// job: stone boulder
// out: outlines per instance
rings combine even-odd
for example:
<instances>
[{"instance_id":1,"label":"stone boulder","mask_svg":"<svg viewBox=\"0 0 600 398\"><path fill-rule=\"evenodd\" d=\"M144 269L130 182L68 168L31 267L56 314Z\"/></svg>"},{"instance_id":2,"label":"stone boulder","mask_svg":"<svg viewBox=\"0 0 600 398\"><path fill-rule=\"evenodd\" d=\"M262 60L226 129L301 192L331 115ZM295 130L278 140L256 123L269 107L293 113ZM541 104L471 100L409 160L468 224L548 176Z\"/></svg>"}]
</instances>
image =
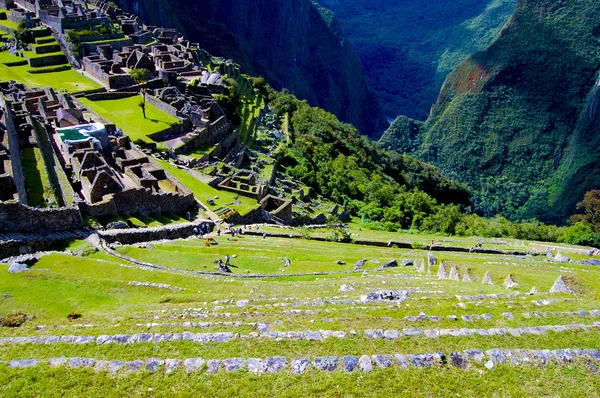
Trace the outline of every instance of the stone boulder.
<instances>
[{"instance_id":1,"label":"stone boulder","mask_svg":"<svg viewBox=\"0 0 600 398\"><path fill-rule=\"evenodd\" d=\"M513 289L513 288L518 286L518 283L515 282L510 273L506 278L503 284L503 286L507 289Z\"/></svg>"},{"instance_id":2,"label":"stone boulder","mask_svg":"<svg viewBox=\"0 0 600 398\"><path fill-rule=\"evenodd\" d=\"M442 261L440 264L438 271L438 279L442 280L443 279L448 279L448 274L447 272L445 263Z\"/></svg>"},{"instance_id":3,"label":"stone boulder","mask_svg":"<svg viewBox=\"0 0 600 398\"><path fill-rule=\"evenodd\" d=\"M367 259L363 259L356 262L354 266L354 270L356 271L361 269L367 261Z\"/></svg>"},{"instance_id":4,"label":"stone boulder","mask_svg":"<svg viewBox=\"0 0 600 398\"><path fill-rule=\"evenodd\" d=\"M431 266L435 265L437 264L437 260L434 254L430 252L429 252L427 256L428 261L428 265Z\"/></svg>"},{"instance_id":5,"label":"stone boulder","mask_svg":"<svg viewBox=\"0 0 600 398\"><path fill-rule=\"evenodd\" d=\"M561 274L555 282L551 288L549 292L552 293L575 293L573 289L569 286L570 284Z\"/></svg>"},{"instance_id":6,"label":"stone boulder","mask_svg":"<svg viewBox=\"0 0 600 398\"><path fill-rule=\"evenodd\" d=\"M128 224L122 221L115 221L117 222L112 222L108 224L107 224L106 228L109 229L127 229L129 228Z\"/></svg>"},{"instance_id":7,"label":"stone boulder","mask_svg":"<svg viewBox=\"0 0 600 398\"><path fill-rule=\"evenodd\" d=\"M408 299L410 295L410 291L378 291L370 293L361 296L361 301L364 302L382 300L398 301L402 302Z\"/></svg>"},{"instance_id":8,"label":"stone boulder","mask_svg":"<svg viewBox=\"0 0 600 398\"><path fill-rule=\"evenodd\" d=\"M342 292L346 292L355 290L352 286L344 284L342 284L339 290Z\"/></svg>"},{"instance_id":9,"label":"stone boulder","mask_svg":"<svg viewBox=\"0 0 600 398\"><path fill-rule=\"evenodd\" d=\"M398 267L398 263L397 260L393 259L393 260L387 262L383 264L379 267L380 270L385 269L391 268Z\"/></svg>"},{"instance_id":10,"label":"stone boulder","mask_svg":"<svg viewBox=\"0 0 600 398\"><path fill-rule=\"evenodd\" d=\"M452 268L448 279L455 281L460 281L459 269L458 268L455 264Z\"/></svg>"},{"instance_id":11,"label":"stone boulder","mask_svg":"<svg viewBox=\"0 0 600 398\"><path fill-rule=\"evenodd\" d=\"M482 283L485 284L489 285L493 285L493 281L490 273L488 272L486 272L483 279Z\"/></svg>"},{"instance_id":12,"label":"stone boulder","mask_svg":"<svg viewBox=\"0 0 600 398\"><path fill-rule=\"evenodd\" d=\"M465 273L464 273L462 281L465 282L472 282L472 279L470 273L470 269L466 269Z\"/></svg>"},{"instance_id":13,"label":"stone boulder","mask_svg":"<svg viewBox=\"0 0 600 398\"><path fill-rule=\"evenodd\" d=\"M28 267L26 264L17 263L13 263L9 265L8 271L9 273L16 274L30 269Z\"/></svg>"},{"instance_id":14,"label":"stone boulder","mask_svg":"<svg viewBox=\"0 0 600 398\"><path fill-rule=\"evenodd\" d=\"M425 273L425 263L423 259L420 264L416 267L417 272L421 273Z\"/></svg>"},{"instance_id":15,"label":"stone boulder","mask_svg":"<svg viewBox=\"0 0 600 398\"><path fill-rule=\"evenodd\" d=\"M558 252L554 259L556 262L561 263L566 263L571 262L571 260L570 258L565 256L560 252Z\"/></svg>"}]
</instances>

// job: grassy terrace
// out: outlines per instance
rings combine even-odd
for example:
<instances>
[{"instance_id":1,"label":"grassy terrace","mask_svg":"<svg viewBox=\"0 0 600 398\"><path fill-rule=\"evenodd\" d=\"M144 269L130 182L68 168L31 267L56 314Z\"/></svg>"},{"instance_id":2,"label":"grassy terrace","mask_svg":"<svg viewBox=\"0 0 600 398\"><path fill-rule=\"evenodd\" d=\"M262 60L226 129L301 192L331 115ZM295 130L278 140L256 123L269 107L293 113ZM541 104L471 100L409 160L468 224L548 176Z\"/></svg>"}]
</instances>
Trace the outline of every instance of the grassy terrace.
<instances>
[{"instance_id":1,"label":"grassy terrace","mask_svg":"<svg viewBox=\"0 0 600 398\"><path fill-rule=\"evenodd\" d=\"M122 254L172 267L172 271L157 272L138 269L102 252L95 252L85 243L75 242L69 249L85 254L81 257L57 253L43 258L28 272L12 275L0 264L0 291L10 294L0 302L0 315L19 310L36 317L19 329L0 328L0 337L15 336L86 335L98 336L130 333L232 332L244 335L257 330L245 323L265 323L275 331L356 330L357 335L319 341L275 340L266 338L234 339L225 343L180 341L127 344L12 344L1 346L0 361L35 358L78 357L123 361L153 358L262 358L273 356L314 358L320 355L406 354L473 349L518 349L599 348L598 329L520 336L481 336L428 338L422 335L390 340L365 338L366 329L508 328L540 325L593 324L598 318L556 314L552 312L600 309L600 268L570 264L560 265L538 257L495 256L460 253L436 253L438 259L463 270L471 268L472 283L436 279L437 266L433 266L433 276L417 273L413 266L376 272L377 263L368 262L361 273L337 273L352 268L356 259L424 259L426 252L322 242L242 236L234 238L220 237L216 246L207 247L197 238L139 247L126 246L118 249ZM600 387L600 379L593 374L594 368L578 361L568 365L496 365L491 371L473 362L472 370L461 370L450 366L403 370L396 365L386 369L374 369L371 373L309 370L305 375L292 375L289 367L277 373L259 376L243 371L208 376L203 371L187 374L182 369L172 374L142 372L118 377L88 369L51 368L9 369L0 364L0 394L7 396L53 395L57 391L65 391L67 396L121 396L125 395L180 396L195 394L203 396L374 396L387 395L434 396L514 396L527 395L595 396ZM279 273L285 256L293 261L283 274L325 271L335 274L244 280L178 272L174 269L214 270L213 260L228 253L238 255L232 259L234 273L252 272ZM342 299L356 300L363 294L380 289L413 290L412 299L400 304L391 302L348 305L338 302ZM539 295L511 298L482 298L471 302L455 295L508 294L500 283L510 273L519 284L517 291L526 292L536 285ZM578 282L578 295L546 293L559 275L569 275ZM130 285L135 281L165 284L183 289L174 291ZM422 313L440 316L439 322L406 320L405 316L416 316ZM467 323L461 315L490 313L492 320L475 319ZM479 282L487 270L493 275L493 287ZM214 322L203 329L183 325L187 322ZM82 313L83 319L70 322L65 316L73 311ZM184 314L186 308L195 308L208 319ZM313 305L313 300L322 300L338 297L337 303ZM536 311L546 311L547 317L523 316ZM341 284L351 285L355 290L341 293ZM245 308L236 306L237 300L251 300ZM96 325L92 328L75 327L76 323ZM219 321L244 323L239 328ZM538 307L534 300L548 300L546 304ZM34 325L49 325L46 329L34 330ZM503 316L506 311L514 314L514 320ZM153 321L157 326L135 326ZM447 319L445 315L456 315L458 320ZM301 311L295 315L283 312L292 310ZM347 265L335 264L341 258Z\"/></svg>"},{"instance_id":2,"label":"grassy terrace","mask_svg":"<svg viewBox=\"0 0 600 398\"><path fill-rule=\"evenodd\" d=\"M25 60L23 58L12 56L8 51L0 52L0 79L5 80L14 80L25 84L31 87L51 87L58 90L65 90L69 92L74 92L92 90L100 88L101 86L83 76L74 70L69 70L57 72L41 73L28 73L36 69L47 69L45 68L32 68L27 65L17 66L7 66L6 63L12 63Z\"/></svg>"},{"instance_id":3,"label":"grassy terrace","mask_svg":"<svg viewBox=\"0 0 600 398\"><path fill-rule=\"evenodd\" d=\"M57 202L51 187L49 177L44 166L44 162L42 154L38 147L23 149L21 154L23 170L28 198L28 205L36 207L47 207L47 201Z\"/></svg>"},{"instance_id":4,"label":"grassy terrace","mask_svg":"<svg viewBox=\"0 0 600 398\"><path fill-rule=\"evenodd\" d=\"M172 125L180 123L178 119L162 111L150 104L146 102L146 118L144 118L140 107L141 97L135 96L127 98L116 100L91 101L85 98L81 100L87 107L104 118L111 121L123 129L124 133L130 136L133 141L142 140L146 142L154 142L147 136L167 129Z\"/></svg>"},{"instance_id":5,"label":"grassy terrace","mask_svg":"<svg viewBox=\"0 0 600 398\"><path fill-rule=\"evenodd\" d=\"M218 190L197 179L183 170L165 161L157 160L160 165L172 174L192 191L197 199L207 204L207 200L212 198L215 202L215 206L209 206L210 210L214 210L223 207L228 207L243 215L247 213L257 206L257 202L253 199L237 195L230 192Z\"/></svg>"}]
</instances>

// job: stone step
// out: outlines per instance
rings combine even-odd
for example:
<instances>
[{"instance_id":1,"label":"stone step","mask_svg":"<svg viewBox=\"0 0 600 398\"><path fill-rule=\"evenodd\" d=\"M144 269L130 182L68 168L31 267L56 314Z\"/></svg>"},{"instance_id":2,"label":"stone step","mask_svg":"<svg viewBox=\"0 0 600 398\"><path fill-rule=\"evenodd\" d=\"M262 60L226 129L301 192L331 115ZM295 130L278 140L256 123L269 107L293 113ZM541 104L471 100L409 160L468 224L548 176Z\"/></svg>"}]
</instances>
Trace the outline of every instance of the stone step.
<instances>
[{"instance_id":1,"label":"stone step","mask_svg":"<svg viewBox=\"0 0 600 398\"><path fill-rule=\"evenodd\" d=\"M335 371L371 373L374 369L383 369L392 367L406 370L424 368L434 368L445 369L450 368L491 370L498 365L521 366L568 365L578 362L587 364L590 368L595 369L600 361L600 350L572 348L550 350L528 349L494 349L486 350L474 349L452 352L448 355L439 351L421 354L408 354L325 356L320 356L313 359L298 357L290 360L282 356L275 356L264 358L229 358L221 360L208 360L201 358L173 359L164 359L153 358L133 361L103 360L82 357L68 358L63 357L46 360L31 359L25 360L15 360L1 363L12 370L44 366L70 368L85 368L114 375L124 375L143 372L163 372L168 374L179 371L190 373L200 372L210 374L225 372L245 371L256 374L273 373L284 371L300 374L313 370L330 372Z\"/></svg>"},{"instance_id":2,"label":"stone step","mask_svg":"<svg viewBox=\"0 0 600 398\"><path fill-rule=\"evenodd\" d=\"M247 335L229 332L205 333L182 332L172 333L152 333L124 334L93 336L86 335L80 336L73 335L67 336L32 336L8 337L0 338L0 345L51 344L94 344L98 345L111 344L128 344L191 341L199 343L215 342L222 343L237 339L303 340L314 341L321 341L333 337L343 339L349 336L362 336L368 339L382 339L393 340L418 336L427 338L454 337L465 337L474 335L485 336L508 336L519 337L525 335L540 335L549 332L560 333L570 331L600 331L600 321L592 325L584 324L548 325L529 327L477 329L472 328L450 329L430 329L406 328L402 330L396 329L385 330L381 329L370 329L360 333L354 330L344 331L321 330L317 331L269 331L270 325L257 325L258 332L252 332Z\"/></svg>"}]
</instances>

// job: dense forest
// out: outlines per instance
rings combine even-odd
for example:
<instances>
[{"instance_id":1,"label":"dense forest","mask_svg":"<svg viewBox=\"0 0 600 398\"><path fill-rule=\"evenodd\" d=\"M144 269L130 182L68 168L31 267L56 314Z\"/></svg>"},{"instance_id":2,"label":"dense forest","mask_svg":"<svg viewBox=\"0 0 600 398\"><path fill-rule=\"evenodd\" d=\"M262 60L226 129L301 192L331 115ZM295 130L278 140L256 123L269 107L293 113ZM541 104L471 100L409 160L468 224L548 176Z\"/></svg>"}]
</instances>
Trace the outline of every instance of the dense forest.
<instances>
[{"instance_id":1,"label":"dense forest","mask_svg":"<svg viewBox=\"0 0 600 398\"><path fill-rule=\"evenodd\" d=\"M536 219L553 223L565 223L586 191L596 188L600 182L598 143L599 138L597 117L598 89L596 81L600 63L600 3L583 0L566 1L520 0L515 13L496 41L487 49L468 58L453 71L446 81L430 118L422 125L403 118L398 119L380 142L383 147L407 151L418 158L436 165L448 176L472 187L474 208L480 214L490 217L500 214L512 220Z\"/></svg>"},{"instance_id":2,"label":"dense forest","mask_svg":"<svg viewBox=\"0 0 600 398\"><path fill-rule=\"evenodd\" d=\"M444 81L453 68L471 54L485 49L492 42L514 11L516 0L457 0L453 1L439 0L424 1L414 0L317 0L320 4L334 12L348 37L357 51L372 85L382 96L386 114L392 117L403 115L420 120L426 119Z\"/></svg>"}]
</instances>

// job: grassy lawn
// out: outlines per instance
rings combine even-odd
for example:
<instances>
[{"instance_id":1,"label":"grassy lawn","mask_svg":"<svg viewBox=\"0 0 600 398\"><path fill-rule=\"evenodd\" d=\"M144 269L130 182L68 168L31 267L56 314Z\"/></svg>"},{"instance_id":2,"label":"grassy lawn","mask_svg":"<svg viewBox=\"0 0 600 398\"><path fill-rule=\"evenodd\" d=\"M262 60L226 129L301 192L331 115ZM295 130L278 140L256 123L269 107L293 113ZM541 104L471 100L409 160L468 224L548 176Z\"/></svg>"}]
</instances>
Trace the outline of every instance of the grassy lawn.
<instances>
[{"instance_id":1,"label":"grassy lawn","mask_svg":"<svg viewBox=\"0 0 600 398\"><path fill-rule=\"evenodd\" d=\"M238 196L233 193L218 190L197 179L183 170L165 161L157 160L160 165L172 174L187 187L193 192L196 198L206 204L208 199L213 198L215 206L209 206L211 210L225 206L237 211L241 214L245 214L258 205L257 202L253 199L242 196ZM239 204L234 203L239 200Z\"/></svg>"},{"instance_id":2,"label":"grassy lawn","mask_svg":"<svg viewBox=\"0 0 600 398\"><path fill-rule=\"evenodd\" d=\"M84 104L91 110L97 113L104 118L111 121L121 128L125 134L130 136L133 141L140 140L147 142L152 142L147 136L166 129L175 123L181 123L178 119L162 111L150 104L146 103L146 117L145 119L139 106L142 98L137 96L127 98L116 100L91 101L85 98L81 99Z\"/></svg>"},{"instance_id":3,"label":"grassy lawn","mask_svg":"<svg viewBox=\"0 0 600 398\"><path fill-rule=\"evenodd\" d=\"M56 201L51 188L47 172L44 166L44 161L40 149L36 147L32 148L27 148L23 149L21 154L23 171L25 179L25 186L27 193L28 205L35 207L46 207L47 200Z\"/></svg>"},{"instance_id":4,"label":"grassy lawn","mask_svg":"<svg viewBox=\"0 0 600 398\"><path fill-rule=\"evenodd\" d=\"M14 62L25 59L11 56L8 51L0 52L0 80L14 80L25 84L31 87L51 87L58 90L65 90L69 92L75 92L92 90L101 88L101 86L72 69L65 71L33 74L28 72L34 69L27 65L10 67L3 64L7 62Z\"/></svg>"},{"instance_id":5,"label":"grassy lawn","mask_svg":"<svg viewBox=\"0 0 600 398\"><path fill-rule=\"evenodd\" d=\"M516 349L598 348L598 329L513 337L509 335L428 338L421 335L392 340L364 338L365 329L509 328L544 325L591 324L598 318L556 314L560 311L600 309L600 267L550 263L540 257L497 256L447 252L435 254L448 264L471 269L472 283L436 279L438 265L433 267L433 276L417 273L413 266L376 272L379 263L392 258L422 260L427 252L312 241L241 236L234 239L222 235L217 244L207 248L199 239L177 240L165 244L151 243L142 247L124 246L117 250L130 256L176 268L214 270L213 259L235 254L233 272L278 272L287 256L293 263L284 273L335 272L351 269L356 259L369 258L363 273L264 279L232 279L165 271L160 272L138 269L103 252L94 251L89 244L77 240L65 248L85 254L84 258L60 253L44 257L29 271L10 275L0 263L0 291L7 294L0 302L0 316L18 310L35 317L20 328L0 328L0 336L100 335L126 333L164 333L233 331L244 335L257 330L245 323L268 323L274 331L357 330L358 335L317 341L276 340L267 338L234 339L226 343L178 341L156 343L122 344L9 344L1 347L0 360L76 357L126 361L153 358L262 358L279 355L289 359L303 357L312 359L320 355L406 354L495 348ZM303 375L293 375L289 368L277 373L257 376L245 371L208 376L203 372L187 374L183 369L171 374L142 372L118 377L90 370L41 367L26 369L9 369L0 364L0 396L40 396L65 391L67 396L186 396L192 394L204 396L400 396L521 396L525 390L528 396L596 396L600 383L592 367L578 361L567 365L496 365L491 371L474 362L471 370L460 370L450 366L403 370L396 366L367 373L325 372L312 369ZM344 304L340 299L356 300L363 294L376 290L412 290L411 299L401 304L388 303ZM519 285L515 291L526 292L536 285L540 294L513 298L483 298L472 301L461 299L456 295L508 294L501 284L509 272ZM578 295L546 293L559 275L571 275L579 285ZM133 281L163 284L184 289L175 291L131 285ZM411 321L404 318L422 313L440 316L439 321ZM492 320L462 321L461 315L490 313ZM494 286L479 283L485 272L491 272ZM203 329L183 325L187 322L214 322ZM83 319L72 322L66 319L71 311L81 312ZM185 313L192 307L209 319ZM355 290L340 293L341 284L351 285ZM248 307L237 307L236 301L250 299ZM523 316L545 310L547 317ZM313 300L339 300L315 306ZM96 325L92 328L75 327L76 323ZM232 321L240 321L245 324L233 329ZM514 313L514 320L503 316L504 312ZM35 325L50 325L45 329L34 330ZM533 301L547 299L542 307ZM302 314L290 315L290 310L300 310ZM335 263L340 259L348 263L342 266ZM138 326L153 321L155 326ZM447 319L452 313L458 320Z\"/></svg>"}]
</instances>

